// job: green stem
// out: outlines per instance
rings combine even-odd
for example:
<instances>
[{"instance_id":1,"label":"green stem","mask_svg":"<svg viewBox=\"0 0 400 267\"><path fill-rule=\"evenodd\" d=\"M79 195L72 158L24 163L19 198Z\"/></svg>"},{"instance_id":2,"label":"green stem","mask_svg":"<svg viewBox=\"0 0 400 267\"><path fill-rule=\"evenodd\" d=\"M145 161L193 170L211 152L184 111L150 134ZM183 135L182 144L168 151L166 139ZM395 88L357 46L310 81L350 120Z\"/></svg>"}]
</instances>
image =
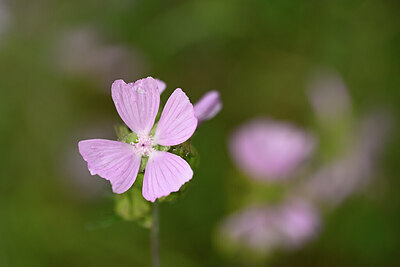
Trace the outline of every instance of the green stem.
<instances>
[{"instance_id":1,"label":"green stem","mask_svg":"<svg viewBox=\"0 0 400 267\"><path fill-rule=\"evenodd\" d=\"M159 219L158 202L156 201L153 206L153 220L151 230L151 234L152 262L152 266L155 267L160 267L159 248Z\"/></svg>"}]
</instances>

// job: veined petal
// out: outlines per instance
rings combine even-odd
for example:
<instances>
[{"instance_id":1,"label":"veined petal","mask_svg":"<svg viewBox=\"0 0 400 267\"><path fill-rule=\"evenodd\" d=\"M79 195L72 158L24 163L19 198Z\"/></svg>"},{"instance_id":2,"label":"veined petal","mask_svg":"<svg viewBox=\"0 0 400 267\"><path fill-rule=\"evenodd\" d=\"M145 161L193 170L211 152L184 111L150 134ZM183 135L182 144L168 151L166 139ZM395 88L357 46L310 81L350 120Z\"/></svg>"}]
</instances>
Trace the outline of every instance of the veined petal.
<instances>
[{"instance_id":1,"label":"veined petal","mask_svg":"<svg viewBox=\"0 0 400 267\"><path fill-rule=\"evenodd\" d=\"M88 164L88 169L92 175L98 174L100 176L111 182L112 186L113 192L120 194L128 190L133 184L136 178L139 168L141 160L141 154L135 152L134 147L128 144L122 142L99 139L88 140L80 141L78 145L80 154Z\"/></svg>"},{"instance_id":2,"label":"veined petal","mask_svg":"<svg viewBox=\"0 0 400 267\"><path fill-rule=\"evenodd\" d=\"M144 176L142 192L144 198L149 201L154 202L158 198L169 195L171 192L175 192L179 190L181 186L192 178L193 172L188 163L180 157L171 153L162 151L156 151L151 154L147 163Z\"/></svg>"},{"instance_id":3,"label":"veined petal","mask_svg":"<svg viewBox=\"0 0 400 267\"><path fill-rule=\"evenodd\" d=\"M165 106L160 118L154 137L154 142L161 145L167 146L171 146L180 144L184 142L191 137L195 130L197 126L197 119L194 114L193 106L186 95L182 90L178 88L173 93L169 98Z\"/></svg>"},{"instance_id":4,"label":"veined petal","mask_svg":"<svg viewBox=\"0 0 400 267\"><path fill-rule=\"evenodd\" d=\"M139 135L148 135L153 126L158 111L160 100L160 93L158 87L157 81L151 77L139 80L134 83L130 83L126 84L123 80L116 80L112 85L112 97L117 110L121 118L132 131Z\"/></svg>"},{"instance_id":5,"label":"veined petal","mask_svg":"<svg viewBox=\"0 0 400 267\"><path fill-rule=\"evenodd\" d=\"M218 114L222 107L222 101L221 103L219 92L215 91L209 91L194 105L194 109L195 115L197 118L199 122L199 124L204 121L212 118Z\"/></svg>"},{"instance_id":6,"label":"veined petal","mask_svg":"<svg viewBox=\"0 0 400 267\"><path fill-rule=\"evenodd\" d=\"M157 79L155 79L157 83L159 92L161 96L162 92L166 89L166 83L164 81Z\"/></svg>"}]
</instances>

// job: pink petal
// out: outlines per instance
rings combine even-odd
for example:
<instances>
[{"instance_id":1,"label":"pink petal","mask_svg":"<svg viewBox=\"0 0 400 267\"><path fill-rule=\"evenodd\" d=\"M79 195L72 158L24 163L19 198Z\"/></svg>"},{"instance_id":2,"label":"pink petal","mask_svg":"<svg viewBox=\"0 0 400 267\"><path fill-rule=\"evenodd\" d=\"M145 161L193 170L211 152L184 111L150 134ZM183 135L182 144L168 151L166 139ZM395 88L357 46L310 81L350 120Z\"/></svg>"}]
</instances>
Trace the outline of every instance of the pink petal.
<instances>
[{"instance_id":1,"label":"pink petal","mask_svg":"<svg viewBox=\"0 0 400 267\"><path fill-rule=\"evenodd\" d=\"M206 120L208 120L212 118L218 114L222 107L222 102L220 101L220 97L219 92L215 91L209 91L194 105L194 109L195 115L200 123Z\"/></svg>"},{"instance_id":2,"label":"pink petal","mask_svg":"<svg viewBox=\"0 0 400 267\"><path fill-rule=\"evenodd\" d=\"M180 89L176 89L170 97L167 102L161 115L155 134L154 139L155 143L166 146L171 146L183 143L192 136L197 126L197 120L195 116L193 107L185 93Z\"/></svg>"},{"instance_id":3,"label":"pink petal","mask_svg":"<svg viewBox=\"0 0 400 267\"><path fill-rule=\"evenodd\" d=\"M144 198L149 201L154 202L158 198L169 195L171 192L175 192L179 190L181 186L192 178L193 172L188 163L180 157L168 152L159 151L151 153L145 171L142 191Z\"/></svg>"},{"instance_id":4,"label":"pink petal","mask_svg":"<svg viewBox=\"0 0 400 267\"><path fill-rule=\"evenodd\" d=\"M155 79L150 77L127 84L122 80L116 80L112 85L112 97L118 112L121 118L132 131L139 135L147 135L152 128L158 111L160 100L160 95L157 83Z\"/></svg>"},{"instance_id":5,"label":"pink petal","mask_svg":"<svg viewBox=\"0 0 400 267\"><path fill-rule=\"evenodd\" d=\"M161 80L157 79L155 79L157 83L159 92L161 96L162 92L166 89L166 83Z\"/></svg>"},{"instance_id":6,"label":"pink petal","mask_svg":"<svg viewBox=\"0 0 400 267\"><path fill-rule=\"evenodd\" d=\"M88 162L88 169L92 175L98 174L100 176L111 182L112 186L113 192L120 194L128 190L133 184L136 178L139 168L142 156L134 151L134 147L128 144L120 142L101 139L94 139L81 141L78 143L80 153L86 162Z\"/></svg>"}]
</instances>

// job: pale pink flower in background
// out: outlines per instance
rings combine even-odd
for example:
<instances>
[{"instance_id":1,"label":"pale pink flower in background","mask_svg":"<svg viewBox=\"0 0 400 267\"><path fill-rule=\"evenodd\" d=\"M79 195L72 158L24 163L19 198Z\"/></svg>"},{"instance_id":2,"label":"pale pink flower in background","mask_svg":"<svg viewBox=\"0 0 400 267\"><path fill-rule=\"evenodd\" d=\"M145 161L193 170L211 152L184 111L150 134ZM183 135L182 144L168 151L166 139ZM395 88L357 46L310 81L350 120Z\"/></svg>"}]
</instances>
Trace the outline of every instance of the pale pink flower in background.
<instances>
[{"instance_id":1,"label":"pale pink flower in background","mask_svg":"<svg viewBox=\"0 0 400 267\"><path fill-rule=\"evenodd\" d=\"M231 155L237 165L244 173L249 175L258 180L274 180L288 177L296 168L310 156L314 149L315 143L314 137L310 134L289 123L279 122L267 119L256 119L246 123L238 128L233 134L230 139L230 147Z\"/></svg>"},{"instance_id":2,"label":"pale pink flower in background","mask_svg":"<svg viewBox=\"0 0 400 267\"><path fill-rule=\"evenodd\" d=\"M299 248L316 236L320 227L320 219L319 215L311 204L302 199L293 198L281 204L274 206L261 205L249 207L239 212L228 217L221 225L221 237L237 244L245 246L253 250L263 253L267 253L279 249L283 249L290 250Z\"/></svg>"},{"instance_id":3,"label":"pale pink flower in background","mask_svg":"<svg viewBox=\"0 0 400 267\"><path fill-rule=\"evenodd\" d=\"M199 122L199 124L204 121L208 120L214 117L219 113L222 108L222 103L220 99L220 95L219 92L215 91L209 91L194 105L194 109L195 115L197 118Z\"/></svg>"},{"instance_id":4,"label":"pale pink flower in background","mask_svg":"<svg viewBox=\"0 0 400 267\"><path fill-rule=\"evenodd\" d=\"M71 75L89 78L96 82L101 82L99 87L104 88L114 81L116 76L126 79L138 75L145 73L147 64L145 58L138 50L130 48L120 44L108 43L105 41L106 37L98 30L94 27L86 26L65 33L59 38L60 42L56 44L54 53L57 66L63 71Z\"/></svg>"},{"instance_id":5,"label":"pale pink flower in background","mask_svg":"<svg viewBox=\"0 0 400 267\"><path fill-rule=\"evenodd\" d=\"M304 185L298 190L308 197L316 201L334 206L339 204L350 195L369 182L377 165L380 153L383 148L393 124L392 116L386 112L379 111L371 113L364 118L355 136L354 142L344 155L326 164L316 171Z\"/></svg>"},{"instance_id":6,"label":"pale pink flower in background","mask_svg":"<svg viewBox=\"0 0 400 267\"><path fill-rule=\"evenodd\" d=\"M311 77L308 84L309 98L314 111L318 117L324 120L330 120L341 115L345 114L349 112L351 108L351 103L349 93L344 82L340 76L334 72L328 71L318 71Z\"/></svg>"},{"instance_id":7,"label":"pale pink flower in background","mask_svg":"<svg viewBox=\"0 0 400 267\"><path fill-rule=\"evenodd\" d=\"M138 173L142 157L148 157L148 161L145 169L142 192L145 199L153 202L158 198L168 195L179 190L181 186L192 178L193 172L188 163L180 157L168 152L156 150L155 145L170 146L181 144L191 137L197 126L197 120L195 116L193 107L185 93L180 89L176 89L167 101L155 131L154 135L150 133L154 125L160 102L160 95L159 82L150 77L126 84L123 80L116 80L112 86L112 97L117 110L122 120L138 137L136 142L128 144L122 142L99 139L79 141L79 150L84 159L88 162L88 167L92 175L97 174L110 181L114 192L120 194L128 190L133 184Z\"/></svg>"},{"instance_id":8,"label":"pale pink flower in background","mask_svg":"<svg viewBox=\"0 0 400 267\"><path fill-rule=\"evenodd\" d=\"M318 118L327 123L333 131L338 126L345 138L338 136L336 140L338 146L344 145L344 150L340 155L316 170L311 176L299 189L304 194L316 201L335 206L339 204L350 195L367 183L370 179L376 167L379 153L383 146L392 123L391 114L381 111L372 113L365 117L358 128L348 125L347 129L343 127L343 123L334 121L337 119L351 118L351 99L344 83L340 76L336 73L327 71L323 72L319 71L313 76L309 84L309 95L310 101ZM344 140L345 144L340 143Z\"/></svg>"}]
</instances>

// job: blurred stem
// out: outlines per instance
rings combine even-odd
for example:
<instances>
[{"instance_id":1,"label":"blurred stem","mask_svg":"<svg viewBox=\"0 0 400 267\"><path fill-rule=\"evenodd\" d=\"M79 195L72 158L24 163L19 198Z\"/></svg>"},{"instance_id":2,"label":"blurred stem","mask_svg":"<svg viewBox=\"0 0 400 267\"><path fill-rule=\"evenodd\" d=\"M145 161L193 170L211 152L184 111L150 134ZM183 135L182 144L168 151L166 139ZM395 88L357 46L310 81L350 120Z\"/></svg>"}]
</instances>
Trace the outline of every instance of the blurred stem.
<instances>
[{"instance_id":1,"label":"blurred stem","mask_svg":"<svg viewBox=\"0 0 400 267\"><path fill-rule=\"evenodd\" d=\"M159 248L159 213L158 202L156 201L153 206L153 220L151 230L151 236L152 256L152 266L155 267L160 267Z\"/></svg>"}]
</instances>

